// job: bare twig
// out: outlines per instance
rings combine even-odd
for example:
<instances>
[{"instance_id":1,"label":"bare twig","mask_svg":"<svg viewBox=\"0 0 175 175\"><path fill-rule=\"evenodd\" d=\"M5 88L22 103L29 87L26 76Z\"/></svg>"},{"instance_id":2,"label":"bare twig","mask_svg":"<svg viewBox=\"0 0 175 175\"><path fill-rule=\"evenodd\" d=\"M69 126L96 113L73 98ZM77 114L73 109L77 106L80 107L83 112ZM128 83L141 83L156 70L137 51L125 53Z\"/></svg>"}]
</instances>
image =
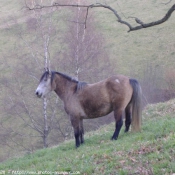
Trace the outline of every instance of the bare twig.
<instances>
[{"instance_id":1,"label":"bare twig","mask_svg":"<svg viewBox=\"0 0 175 175\"><path fill-rule=\"evenodd\" d=\"M162 4L166 5L172 2L172 0L167 1L169 2L163 3Z\"/></svg>"},{"instance_id":2,"label":"bare twig","mask_svg":"<svg viewBox=\"0 0 175 175\"><path fill-rule=\"evenodd\" d=\"M150 27L161 24L167 21L170 17L173 12L174 12L175 8L175 4L168 10L164 17L159 20L148 23L145 23L140 20L141 19L135 18L136 23L140 25L134 26L133 26L128 22L122 19L120 15L117 12L117 11L110 6L98 3L89 5L69 4L63 4L55 3L52 5L44 6L38 5L33 8L27 7L29 10L33 10L46 8L57 7L76 7L87 8L86 16L85 18L85 22L84 24L86 29L86 23L88 15L89 8L96 8L98 7L105 8L113 12L116 17L118 22L125 25L129 28L128 32Z\"/></svg>"}]
</instances>

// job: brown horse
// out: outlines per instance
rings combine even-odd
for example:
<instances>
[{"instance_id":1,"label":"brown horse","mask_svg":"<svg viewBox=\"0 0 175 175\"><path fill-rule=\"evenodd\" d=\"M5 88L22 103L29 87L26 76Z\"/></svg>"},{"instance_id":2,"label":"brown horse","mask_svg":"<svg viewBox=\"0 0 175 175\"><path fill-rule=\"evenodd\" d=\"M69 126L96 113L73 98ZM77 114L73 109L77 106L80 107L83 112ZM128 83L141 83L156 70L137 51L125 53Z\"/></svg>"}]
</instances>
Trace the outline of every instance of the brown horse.
<instances>
[{"instance_id":1,"label":"brown horse","mask_svg":"<svg viewBox=\"0 0 175 175\"><path fill-rule=\"evenodd\" d=\"M84 82L80 82L71 77L61 73L52 71L53 72L46 71L42 76L39 84L36 90L36 95L39 97L45 97L50 91L55 91L56 93L64 103L65 111L70 117L71 122L74 129L74 132L76 147L80 147L80 143L84 143L84 138L83 119L90 119L99 117L104 116L114 111L114 115L116 124L114 133L111 139L115 141L118 137L121 128L123 124L123 120L122 115L125 111L125 132L128 132L131 123L133 131L140 131L141 121L141 88L137 80L131 79L125 76L121 75L116 75L94 84L88 84ZM132 117L130 116L132 112Z\"/></svg>"}]
</instances>

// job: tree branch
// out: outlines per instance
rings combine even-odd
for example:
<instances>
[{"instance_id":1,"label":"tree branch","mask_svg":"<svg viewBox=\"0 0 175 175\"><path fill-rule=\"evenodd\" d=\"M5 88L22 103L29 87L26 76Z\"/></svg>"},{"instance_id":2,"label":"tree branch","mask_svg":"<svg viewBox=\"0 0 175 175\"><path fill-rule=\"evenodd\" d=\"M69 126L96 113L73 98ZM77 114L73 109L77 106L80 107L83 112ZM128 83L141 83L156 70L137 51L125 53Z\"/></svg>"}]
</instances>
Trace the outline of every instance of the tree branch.
<instances>
[{"instance_id":1,"label":"tree branch","mask_svg":"<svg viewBox=\"0 0 175 175\"><path fill-rule=\"evenodd\" d=\"M175 8L175 4L171 7L165 15L164 17L159 20L153 22L147 23L142 22L140 19L136 18L135 19L136 23L140 25L134 26L133 26L128 22L124 20L123 21L121 17L117 12L117 11L110 6L98 3L89 5L69 4L63 4L55 3L52 5L44 6L38 5L32 8L31 8L27 6L28 9L31 10L41 9L45 8L58 7L76 7L87 8L87 10L84 24L86 29L86 23L88 15L89 9L90 8L96 8L98 7L105 8L113 12L116 17L118 22L125 25L129 28L128 32L150 27L161 24L167 21L170 17L173 12L174 12Z\"/></svg>"},{"instance_id":2,"label":"tree branch","mask_svg":"<svg viewBox=\"0 0 175 175\"><path fill-rule=\"evenodd\" d=\"M169 2L163 3L162 4L166 5L170 3L171 3L172 0L167 1Z\"/></svg>"}]
</instances>

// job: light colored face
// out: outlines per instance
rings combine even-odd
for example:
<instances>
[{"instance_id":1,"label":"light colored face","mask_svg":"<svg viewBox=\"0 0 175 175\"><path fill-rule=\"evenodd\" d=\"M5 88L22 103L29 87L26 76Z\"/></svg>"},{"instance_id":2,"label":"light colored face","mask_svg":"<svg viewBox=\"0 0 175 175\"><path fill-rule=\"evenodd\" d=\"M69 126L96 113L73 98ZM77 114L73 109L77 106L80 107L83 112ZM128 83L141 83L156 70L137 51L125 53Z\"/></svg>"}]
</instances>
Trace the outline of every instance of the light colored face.
<instances>
[{"instance_id":1,"label":"light colored face","mask_svg":"<svg viewBox=\"0 0 175 175\"><path fill-rule=\"evenodd\" d=\"M49 73L45 72L44 75L43 75L41 80L36 90L36 93L35 93L40 99L42 97L43 98L50 92L52 91L51 84L51 75Z\"/></svg>"}]
</instances>

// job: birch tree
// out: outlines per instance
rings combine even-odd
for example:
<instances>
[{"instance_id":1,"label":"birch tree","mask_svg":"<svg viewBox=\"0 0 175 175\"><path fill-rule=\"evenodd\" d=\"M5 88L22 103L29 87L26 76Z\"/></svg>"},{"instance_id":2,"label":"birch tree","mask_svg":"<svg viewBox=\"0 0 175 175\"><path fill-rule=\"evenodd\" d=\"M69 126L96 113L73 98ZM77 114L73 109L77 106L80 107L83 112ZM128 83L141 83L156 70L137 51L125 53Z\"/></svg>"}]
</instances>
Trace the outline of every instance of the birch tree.
<instances>
[{"instance_id":1,"label":"birch tree","mask_svg":"<svg viewBox=\"0 0 175 175\"><path fill-rule=\"evenodd\" d=\"M110 75L111 75L116 67L113 66L104 48L105 40L102 35L97 29L95 23L94 16L93 12L89 17L87 23L88 27L86 29L83 23L83 21L86 15L86 9L79 7L80 8L70 9L72 15L67 19L67 29L64 34L64 41L68 47L63 54L63 59L59 60L60 65L62 65L62 71L73 76L80 81L85 81L89 83L94 83L108 77ZM105 117L104 119L98 119L91 121L85 122L85 127L88 128L87 130L97 129L100 125L106 123ZM86 1L76 1L79 3L83 3Z\"/></svg>"},{"instance_id":2,"label":"birch tree","mask_svg":"<svg viewBox=\"0 0 175 175\"><path fill-rule=\"evenodd\" d=\"M1 83L2 90L0 91L5 95L1 96L2 100L0 123L1 129L0 139L1 139L0 145L3 146L4 154L3 159L0 154L0 159L4 160L4 157L10 157L15 154L21 152L21 154L31 152L39 148L46 147L57 144L63 141L68 137L69 137L68 118L64 117L63 107L57 97L52 95L42 101L35 98L35 87L36 89L40 77L45 68L50 68L50 64L51 60L53 65L57 64L57 61L49 56L53 54L55 47L55 40L60 43L58 34L60 29L56 29L52 22L53 8L46 11L32 11L33 14L31 19L26 21L26 25L20 26L20 24L16 24L18 30L15 30L16 40L16 49L7 55L4 56L4 60L13 58L14 62L14 65L10 65L8 61L4 70L8 72L8 77L6 74L2 74ZM15 60L20 60L21 63L15 64ZM56 49L59 51L60 47Z\"/></svg>"},{"instance_id":3,"label":"birch tree","mask_svg":"<svg viewBox=\"0 0 175 175\"><path fill-rule=\"evenodd\" d=\"M87 81L92 82L99 81L104 78L106 78L107 75L112 74L114 68L111 63L109 58L104 48L106 46L102 43L105 43L105 40L101 33L97 30L94 19L94 14L92 13L87 22L89 27L85 28L83 23L82 23L86 14L86 10L80 7L75 9L70 9L71 13L72 13L71 17L67 20L67 24L68 26L66 31L65 32L64 37L64 41L67 45L67 49L64 53L64 57L61 61L60 59L60 63L64 68L63 72L68 72L79 80L82 81ZM82 3L85 1L81 2Z\"/></svg>"}]
</instances>

